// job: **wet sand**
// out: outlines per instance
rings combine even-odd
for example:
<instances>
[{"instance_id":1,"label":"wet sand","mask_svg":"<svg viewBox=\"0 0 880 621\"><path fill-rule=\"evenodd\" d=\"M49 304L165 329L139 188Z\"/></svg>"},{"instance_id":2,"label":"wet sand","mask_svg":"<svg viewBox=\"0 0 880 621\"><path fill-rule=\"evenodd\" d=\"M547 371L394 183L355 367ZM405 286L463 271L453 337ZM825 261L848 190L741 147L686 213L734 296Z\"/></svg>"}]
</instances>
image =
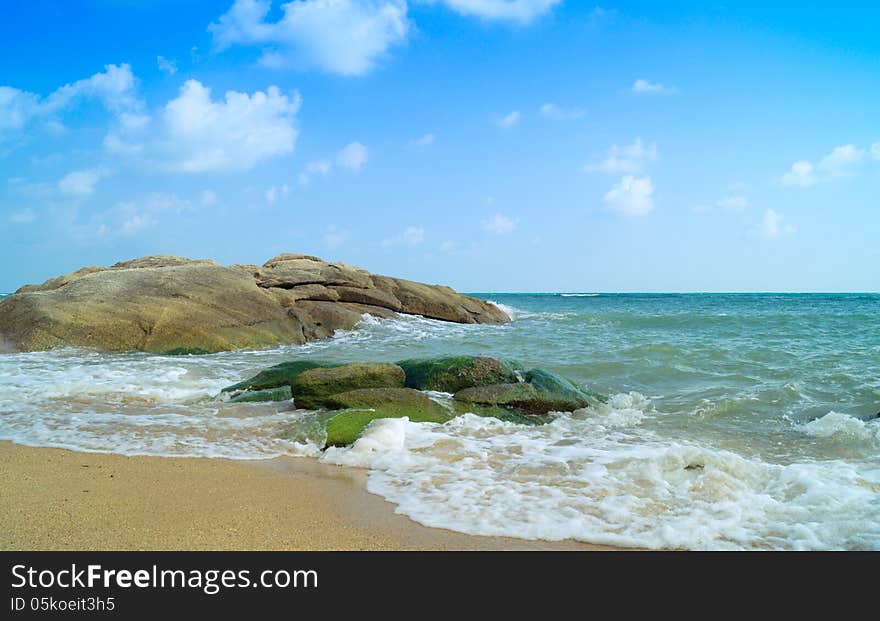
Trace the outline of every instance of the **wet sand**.
<instances>
[{"instance_id":1,"label":"wet sand","mask_svg":"<svg viewBox=\"0 0 880 621\"><path fill-rule=\"evenodd\" d=\"M365 471L321 464L312 459L283 458L261 461L239 461L223 459L149 457L86 453L50 448L33 448L0 441L0 550L590 550L611 548L572 542L543 542L505 538L473 536L423 526L393 512L395 506L365 490Z\"/></svg>"}]
</instances>

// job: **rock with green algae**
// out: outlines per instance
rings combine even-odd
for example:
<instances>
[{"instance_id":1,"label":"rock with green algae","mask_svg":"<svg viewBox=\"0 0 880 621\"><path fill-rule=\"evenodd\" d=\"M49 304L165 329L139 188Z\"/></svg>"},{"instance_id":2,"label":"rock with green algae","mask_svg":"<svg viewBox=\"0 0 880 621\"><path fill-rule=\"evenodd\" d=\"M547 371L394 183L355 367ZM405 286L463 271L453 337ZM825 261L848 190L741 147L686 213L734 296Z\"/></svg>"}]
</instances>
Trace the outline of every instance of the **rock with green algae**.
<instances>
[{"instance_id":1,"label":"rock with green algae","mask_svg":"<svg viewBox=\"0 0 880 621\"><path fill-rule=\"evenodd\" d=\"M467 403L460 401L452 401L452 416L455 417L463 415L467 413L486 418L495 418L505 422L530 426L537 426L545 424L552 419L546 416L525 415L514 409L508 409L499 406L483 405L472 403Z\"/></svg>"},{"instance_id":2,"label":"rock with green algae","mask_svg":"<svg viewBox=\"0 0 880 621\"><path fill-rule=\"evenodd\" d=\"M291 383L296 407L310 409L325 407L330 397L349 391L365 388L403 388L405 376L403 369L395 364L385 363L354 363L340 366L310 369L299 374Z\"/></svg>"},{"instance_id":3,"label":"rock with green algae","mask_svg":"<svg viewBox=\"0 0 880 621\"><path fill-rule=\"evenodd\" d=\"M583 389L569 379L545 369L535 368L525 373L524 379L537 390L540 396L555 407L551 408L556 411L571 411L589 406L598 402L606 402L607 398L601 395Z\"/></svg>"},{"instance_id":4,"label":"rock with green algae","mask_svg":"<svg viewBox=\"0 0 880 621\"><path fill-rule=\"evenodd\" d=\"M533 369L524 374L524 382L472 387L455 392L454 399L461 403L512 409L529 416L544 415L552 411L571 411L587 407L596 402L604 400L601 396L586 392L568 379L543 369Z\"/></svg>"},{"instance_id":5,"label":"rock with green algae","mask_svg":"<svg viewBox=\"0 0 880 621\"><path fill-rule=\"evenodd\" d=\"M532 385L523 382L509 383L470 387L457 391L454 395L454 400L462 403L505 408L514 408L518 410L529 410L529 413L541 414L545 412L532 411L536 407L524 407L528 404L533 404L538 398L538 393Z\"/></svg>"},{"instance_id":6,"label":"rock with green algae","mask_svg":"<svg viewBox=\"0 0 880 621\"><path fill-rule=\"evenodd\" d=\"M238 392L247 390L256 391L284 386L291 386L294 379L304 372L316 368L328 368L340 365L332 363L319 361L300 360L298 361L287 361L263 370L252 377L230 386L223 388L221 392Z\"/></svg>"},{"instance_id":7,"label":"rock with green algae","mask_svg":"<svg viewBox=\"0 0 880 621\"><path fill-rule=\"evenodd\" d=\"M231 398L230 402L234 403L249 402L269 402L286 401L292 399L292 391L288 385L260 390L247 390L239 393Z\"/></svg>"},{"instance_id":8,"label":"rock with green algae","mask_svg":"<svg viewBox=\"0 0 880 621\"><path fill-rule=\"evenodd\" d=\"M338 414L329 420L326 427L326 446L344 446L353 443L373 420L384 418L398 418L407 417L414 422L444 422L453 416L451 412L419 391L406 388L374 388L355 390L333 396L327 403L329 407L344 407Z\"/></svg>"},{"instance_id":9,"label":"rock with green algae","mask_svg":"<svg viewBox=\"0 0 880 621\"><path fill-rule=\"evenodd\" d=\"M451 357L424 359L414 359L401 361L397 363L406 372L406 386L420 390L427 390L454 393L465 388L506 383L514 383L518 381L513 364L490 357L478 356L457 356Z\"/></svg>"}]
</instances>

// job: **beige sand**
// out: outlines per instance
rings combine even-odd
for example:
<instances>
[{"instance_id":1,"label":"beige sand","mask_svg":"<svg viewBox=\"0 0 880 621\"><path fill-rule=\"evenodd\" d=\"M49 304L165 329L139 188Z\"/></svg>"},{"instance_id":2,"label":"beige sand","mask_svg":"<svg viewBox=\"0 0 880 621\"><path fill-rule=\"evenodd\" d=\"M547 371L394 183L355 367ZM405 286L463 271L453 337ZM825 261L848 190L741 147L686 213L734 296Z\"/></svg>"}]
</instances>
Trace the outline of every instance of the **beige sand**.
<instances>
[{"instance_id":1,"label":"beige sand","mask_svg":"<svg viewBox=\"0 0 880 621\"><path fill-rule=\"evenodd\" d=\"M0 549L5 550L415 550L609 549L572 542L553 543L470 536L440 529L427 528L393 512L394 506L365 491L363 471L323 465L308 459L282 458L260 462L242 462L220 459L132 457L74 452L60 449L24 447L0 441Z\"/></svg>"}]
</instances>

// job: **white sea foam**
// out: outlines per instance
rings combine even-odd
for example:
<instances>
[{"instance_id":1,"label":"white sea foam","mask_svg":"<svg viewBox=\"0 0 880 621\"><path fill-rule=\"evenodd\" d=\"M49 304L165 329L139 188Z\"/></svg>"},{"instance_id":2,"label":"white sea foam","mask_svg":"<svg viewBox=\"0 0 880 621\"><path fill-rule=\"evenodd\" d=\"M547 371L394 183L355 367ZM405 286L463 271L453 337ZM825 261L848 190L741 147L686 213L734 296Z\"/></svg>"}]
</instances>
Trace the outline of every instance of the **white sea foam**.
<instances>
[{"instance_id":1,"label":"white sea foam","mask_svg":"<svg viewBox=\"0 0 880 621\"><path fill-rule=\"evenodd\" d=\"M794 549L873 548L880 546L880 525L875 518L880 507L880 469L864 470L843 461L812 462L780 465L689 442L663 440L641 429L641 422L652 414L649 403L640 394L617 395L604 407L561 416L543 427L522 426L467 414L442 425L412 423L403 419L375 422L353 447L325 452L324 461L369 468L368 489L399 505L396 510L425 525L478 534L550 540L573 539L613 545L702 549L789 548Z\"/></svg>"},{"instance_id":2,"label":"white sea foam","mask_svg":"<svg viewBox=\"0 0 880 621\"><path fill-rule=\"evenodd\" d=\"M873 442L880 442L880 419L865 421L846 414L831 411L827 414L802 425L801 430L808 435L820 438L831 438L846 441Z\"/></svg>"},{"instance_id":3,"label":"white sea foam","mask_svg":"<svg viewBox=\"0 0 880 621\"><path fill-rule=\"evenodd\" d=\"M598 293L560 293L559 295L562 297L597 297L601 295Z\"/></svg>"},{"instance_id":4,"label":"white sea foam","mask_svg":"<svg viewBox=\"0 0 880 621\"><path fill-rule=\"evenodd\" d=\"M493 300L486 300L486 302L495 306L501 310L508 315L512 321L514 321L520 318L525 314L529 314L527 312L513 307L509 305Z\"/></svg>"}]
</instances>

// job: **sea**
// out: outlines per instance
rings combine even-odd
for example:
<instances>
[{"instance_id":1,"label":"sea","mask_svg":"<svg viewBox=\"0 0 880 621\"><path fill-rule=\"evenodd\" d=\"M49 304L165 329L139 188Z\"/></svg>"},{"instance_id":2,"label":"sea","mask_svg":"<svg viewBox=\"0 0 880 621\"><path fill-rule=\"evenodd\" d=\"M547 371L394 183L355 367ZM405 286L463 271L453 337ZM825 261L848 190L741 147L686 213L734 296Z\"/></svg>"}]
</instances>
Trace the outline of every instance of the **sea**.
<instances>
[{"instance_id":1,"label":"sea","mask_svg":"<svg viewBox=\"0 0 880 621\"><path fill-rule=\"evenodd\" d=\"M368 470L367 489L396 505L396 511L424 525L468 533L553 541L569 539L599 544L658 549L880 549L880 294L615 294L587 293L475 294L504 308L514 319L507 325L459 325L410 316L386 321L365 317L360 326L326 341L271 349L176 357L136 353L104 353L72 348L46 352L0 354L0 438L25 445L133 455L220 457L248 460L293 456ZM321 450L322 430L313 412L294 410L290 404L233 404L217 399L221 388L286 360L383 361L461 354L497 356L552 370L610 398L604 406L555 414L549 425L525 426L467 414L443 424L413 423L401 418L375 421L353 447ZM451 396L431 393L440 402Z\"/></svg>"}]
</instances>

